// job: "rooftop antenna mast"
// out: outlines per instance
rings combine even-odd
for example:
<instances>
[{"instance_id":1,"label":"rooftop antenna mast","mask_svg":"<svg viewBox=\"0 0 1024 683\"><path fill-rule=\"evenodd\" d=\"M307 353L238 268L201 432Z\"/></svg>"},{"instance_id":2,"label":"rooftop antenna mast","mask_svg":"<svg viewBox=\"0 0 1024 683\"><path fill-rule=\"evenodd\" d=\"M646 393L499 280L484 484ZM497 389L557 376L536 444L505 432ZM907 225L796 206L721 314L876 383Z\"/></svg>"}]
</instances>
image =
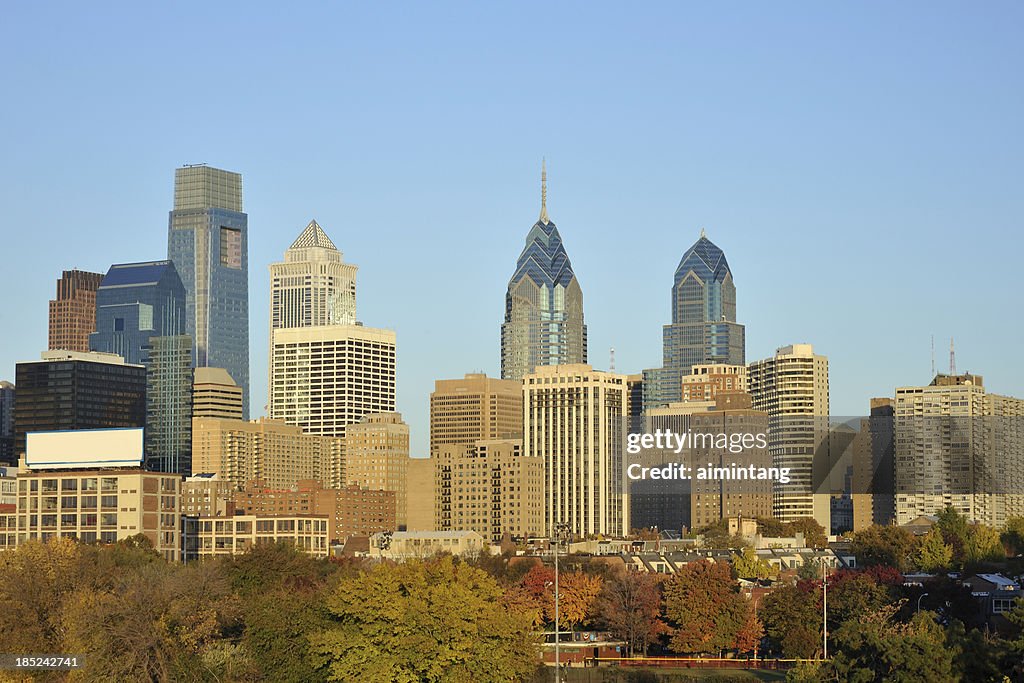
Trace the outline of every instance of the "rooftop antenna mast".
<instances>
[{"instance_id":1,"label":"rooftop antenna mast","mask_svg":"<svg viewBox=\"0 0 1024 683\"><path fill-rule=\"evenodd\" d=\"M615 372L615 348L611 346L610 351L610 359L609 372Z\"/></svg>"},{"instance_id":2,"label":"rooftop antenna mast","mask_svg":"<svg viewBox=\"0 0 1024 683\"><path fill-rule=\"evenodd\" d=\"M956 373L956 365L955 358L954 341L951 336L950 343L950 375L955 377Z\"/></svg>"},{"instance_id":3,"label":"rooftop antenna mast","mask_svg":"<svg viewBox=\"0 0 1024 683\"><path fill-rule=\"evenodd\" d=\"M936 374L935 358L935 354L934 333L931 336L931 377L934 378Z\"/></svg>"}]
</instances>

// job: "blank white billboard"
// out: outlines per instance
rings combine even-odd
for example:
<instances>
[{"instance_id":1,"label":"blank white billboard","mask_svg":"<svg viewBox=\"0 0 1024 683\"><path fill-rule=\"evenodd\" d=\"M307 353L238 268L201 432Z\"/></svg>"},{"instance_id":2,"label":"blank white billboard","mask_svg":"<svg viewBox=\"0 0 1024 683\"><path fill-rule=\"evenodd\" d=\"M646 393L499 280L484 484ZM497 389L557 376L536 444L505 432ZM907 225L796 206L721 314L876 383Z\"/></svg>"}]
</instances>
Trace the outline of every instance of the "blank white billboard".
<instances>
[{"instance_id":1,"label":"blank white billboard","mask_svg":"<svg viewBox=\"0 0 1024 683\"><path fill-rule=\"evenodd\" d=\"M26 437L26 463L29 469L49 469L123 467L139 467L143 459L143 428L129 428L125 429L103 429L45 432L27 432Z\"/></svg>"}]
</instances>

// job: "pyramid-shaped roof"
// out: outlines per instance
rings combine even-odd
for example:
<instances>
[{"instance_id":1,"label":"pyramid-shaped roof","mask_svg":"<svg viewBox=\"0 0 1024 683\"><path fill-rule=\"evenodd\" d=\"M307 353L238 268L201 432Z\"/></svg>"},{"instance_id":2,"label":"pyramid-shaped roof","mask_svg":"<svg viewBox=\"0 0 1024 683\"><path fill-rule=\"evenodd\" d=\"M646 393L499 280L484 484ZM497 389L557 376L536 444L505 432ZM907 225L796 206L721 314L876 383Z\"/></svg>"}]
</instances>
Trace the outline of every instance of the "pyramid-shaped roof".
<instances>
[{"instance_id":1,"label":"pyramid-shaped roof","mask_svg":"<svg viewBox=\"0 0 1024 683\"><path fill-rule=\"evenodd\" d=\"M311 220L310 222L296 240L292 244L290 249L298 249L314 247L318 247L325 248L337 251L337 248L321 227L315 220Z\"/></svg>"},{"instance_id":2,"label":"pyramid-shaped roof","mask_svg":"<svg viewBox=\"0 0 1024 683\"><path fill-rule=\"evenodd\" d=\"M517 262L517 268L509 283L510 288L523 279L529 277L538 285L545 285L552 287L559 284L567 287L574 278L572 267L560 236L554 223L546 220L536 222L527 237L526 245Z\"/></svg>"},{"instance_id":3,"label":"pyramid-shaped roof","mask_svg":"<svg viewBox=\"0 0 1024 683\"><path fill-rule=\"evenodd\" d=\"M723 251L709 240L702 232L700 238L684 254L677 268L674 279L677 284L685 277L687 273L693 271L705 282L713 280L721 281L731 272Z\"/></svg>"}]
</instances>

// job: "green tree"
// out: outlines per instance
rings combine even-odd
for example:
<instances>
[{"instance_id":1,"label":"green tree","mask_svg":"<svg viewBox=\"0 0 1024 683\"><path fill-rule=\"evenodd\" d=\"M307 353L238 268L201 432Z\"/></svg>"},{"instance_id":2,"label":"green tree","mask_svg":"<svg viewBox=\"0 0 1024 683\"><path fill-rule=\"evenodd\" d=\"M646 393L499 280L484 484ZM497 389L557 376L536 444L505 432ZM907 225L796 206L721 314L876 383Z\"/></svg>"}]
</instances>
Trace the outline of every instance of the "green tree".
<instances>
[{"instance_id":1,"label":"green tree","mask_svg":"<svg viewBox=\"0 0 1024 683\"><path fill-rule=\"evenodd\" d=\"M785 536L794 536L798 533L803 533L805 544L811 548L825 548L828 544L828 537L825 529L812 517L803 517L787 523L783 527Z\"/></svg>"},{"instance_id":2,"label":"green tree","mask_svg":"<svg viewBox=\"0 0 1024 683\"><path fill-rule=\"evenodd\" d=\"M999 534L995 529L982 524L978 524L970 526L970 531L964 544L964 553L963 558L965 564L974 564L1004 560L1006 556Z\"/></svg>"},{"instance_id":3,"label":"green tree","mask_svg":"<svg viewBox=\"0 0 1024 683\"><path fill-rule=\"evenodd\" d=\"M946 543L952 545L954 562L961 564L964 558L964 547L970 530L967 518L949 505L941 512L936 515L937 519L935 524L940 530Z\"/></svg>"},{"instance_id":4,"label":"green tree","mask_svg":"<svg viewBox=\"0 0 1024 683\"><path fill-rule=\"evenodd\" d=\"M822 643L822 613L820 582L808 581L801 581L794 585L785 585L776 588L761 601L758 613L764 624L765 634L785 658L811 658L821 653Z\"/></svg>"},{"instance_id":5,"label":"green tree","mask_svg":"<svg viewBox=\"0 0 1024 683\"><path fill-rule=\"evenodd\" d=\"M501 589L494 579L477 568L454 562L450 556L426 561L415 560L396 565L382 563L353 577L343 577L325 600L332 619L332 626L311 637L313 659L327 669L330 680L407 681L466 683L481 681L518 681L534 671L538 656L528 616L505 609Z\"/></svg>"},{"instance_id":6,"label":"green tree","mask_svg":"<svg viewBox=\"0 0 1024 683\"><path fill-rule=\"evenodd\" d=\"M1001 540L1008 553L1015 557L1024 554L1024 517L1013 517L1007 520L1005 529L1001 535Z\"/></svg>"},{"instance_id":7,"label":"green tree","mask_svg":"<svg viewBox=\"0 0 1024 683\"><path fill-rule=\"evenodd\" d=\"M722 650L747 649L750 637L752 607L748 599L742 595L727 564L699 561L684 565L666 582L663 589L665 613L673 628L669 646L673 651L683 653L717 653Z\"/></svg>"},{"instance_id":8,"label":"green tree","mask_svg":"<svg viewBox=\"0 0 1024 683\"><path fill-rule=\"evenodd\" d=\"M650 643L668 629L660 618L661 596L658 578L654 574L627 569L605 582L596 605L599 620L613 636L626 641L629 657L638 652L644 655Z\"/></svg>"},{"instance_id":9,"label":"green tree","mask_svg":"<svg viewBox=\"0 0 1024 683\"><path fill-rule=\"evenodd\" d=\"M851 551L856 557L860 566L870 567L878 565L894 567L905 572L909 567L916 551L916 541L910 533L901 527L873 525L853 534L851 545Z\"/></svg>"},{"instance_id":10,"label":"green tree","mask_svg":"<svg viewBox=\"0 0 1024 683\"><path fill-rule=\"evenodd\" d=\"M762 558L760 558L752 548L746 547L740 553L734 554L733 564L733 568L736 574L740 578L753 580L756 579L765 579L773 574L772 568L768 562Z\"/></svg>"},{"instance_id":11,"label":"green tree","mask_svg":"<svg viewBox=\"0 0 1024 683\"><path fill-rule=\"evenodd\" d=\"M924 572L935 572L947 569L952 565L953 553L952 545L946 543L940 530L936 525L920 541L917 556L917 566Z\"/></svg>"},{"instance_id":12,"label":"green tree","mask_svg":"<svg viewBox=\"0 0 1024 683\"><path fill-rule=\"evenodd\" d=\"M826 673L824 678L849 681L882 681L898 683L925 681L942 683L958 681L953 660L953 651L945 647L945 634L930 612L923 612L913 618L909 624L902 624L892 619L897 608L890 606L856 620L847 622L831 635L830 642L836 653L832 660L823 667Z\"/></svg>"}]
</instances>

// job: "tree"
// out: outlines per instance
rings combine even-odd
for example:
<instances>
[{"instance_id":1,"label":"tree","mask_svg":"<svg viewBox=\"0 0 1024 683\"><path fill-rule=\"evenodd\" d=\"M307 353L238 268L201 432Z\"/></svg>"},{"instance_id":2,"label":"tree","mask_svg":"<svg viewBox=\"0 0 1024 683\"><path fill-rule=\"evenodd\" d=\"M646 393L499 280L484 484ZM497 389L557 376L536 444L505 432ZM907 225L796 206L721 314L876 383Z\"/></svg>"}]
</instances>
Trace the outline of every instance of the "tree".
<instances>
[{"instance_id":1,"label":"tree","mask_svg":"<svg viewBox=\"0 0 1024 683\"><path fill-rule=\"evenodd\" d=\"M559 629L564 628L571 631L578 625L588 620L592 615L592 610L594 603L601 591L603 582L601 578L578 571L559 574Z\"/></svg>"},{"instance_id":2,"label":"tree","mask_svg":"<svg viewBox=\"0 0 1024 683\"><path fill-rule=\"evenodd\" d=\"M869 572L844 570L831 575L828 580L828 613L829 629L833 631L848 621L856 621L896 603L889 586L883 585Z\"/></svg>"},{"instance_id":3,"label":"tree","mask_svg":"<svg viewBox=\"0 0 1024 683\"><path fill-rule=\"evenodd\" d=\"M917 565L924 572L935 572L944 570L950 567L952 563L953 553L952 545L946 543L940 530L936 525L920 540L917 557Z\"/></svg>"},{"instance_id":4,"label":"tree","mask_svg":"<svg viewBox=\"0 0 1024 683\"><path fill-rule=\"evenodd\" d=\"M965 564L974 564L1005 560L1005 551L997 531L991 527L981 524L977 524L970 527L970 531L964 544L964 552L963 559Z\"/></svg>"},{"instance_id":5,"label":"tree","mask_svg":"<svg viewBox=\"0 0 1024 683\"><path fill-rule=\"evenodd\" d=\"M733 565L733 569L739 578L754 580L755 579L765 579L773 574L772 568L768 562L762 558L760 558L752 548L746 547L740 553L734 554Z\"/></svg>"},{"instance_id":6,"label":"tree","mask_svg":"<svg viewBox=\"0 0 1024 683\"><path fill-rule=\"evenodd\" d=\"M964 558L964 548L969 532L969 525L966 517L958 512L951 506L947 506L942 512L938 513L935 525L939 528L946 543L952 545L954 562L961 564Z\"/></svg>"},{"instance_id":7,"label":"tree","mask_svg":"<svg viewBox=\"0 0 1024 683\"><path fill-rule=\"evenodd\" d=\"M1024 517L1012 517L1007 520L1006 527L1000 538L1009 555L1015 557L1024 554Z\"/></svg>"},{"instance_id":8,"label":"tree","mask_svg":"<svg viewBox=\"0 0 1024 683\"><path fill-rule=\"evenodd\" d=\"M822 640L821 624L822 620L820 582L802 581L794 585L786 585L776 588L761 601L758 613L764 624L765 633L776 647L788 658L812 658L821 652Z\"/></svg>"},{"instance_id":9,"label":"tree","mask_svg":"<svg viewBox=\"0 0 1024 683\"><path fill-rule=\"evenodd\" d=\"M682 566L664 585L665 614L672 624L673 628L669 646L673 651L683 653L716 653L722 650L735 650L746 644L746 640L740 638L741 630L750 623L748 612L753 611L750 603L739 591L727 564L699 561Z\"/></svg>"},{"instance_id":10,"label":"tree","mask_svg":"<svg viewBox=\"0 0 1024 683\"><path fill-rule=\"evenodd\" d=\"M506 610L498 582L482 571L446 556L429 560L413 560L395 565L384 562L354 577L343 577L325 600L333 621L330 627L310 637L313 660L326 667L330 680L410 681L465 683L476 681L512 681L526 677L536 667L537 651L528 615Z\"/></svg>"},{"instance_id":11,"label":"tree","mask_svg":"<svg viewBox=\"0 0 1024 683\"><path fill-rule=\"evenodd\" d=\"M626 641L629 657L638 652L644 655L650 643L668 629L660 617L661 597L657 575L627 569L612 579L605 582L596 604L597 617L613 636Z\"/></svg>"},{"instance_id":12,"label":"tree","mask_svg":"<svg viewBox=\"0 0 1024 683\"><path fill-rule=\"evenodd\" d=\"M856 557L860 566L867 567L877 565L891 566L903 571L909 568L916 549L915 538L902 527L873 525L853 534L851 545L851 551Z\"/></svg>"},{"instance_id":13,"label":"tree","mask_svg":"<svg viewBox=\"0 0 1024 683\"><path fill-rule=\"evenodd\" d=\"M794 536L798 533L803 533L805 544L811 548L825 548L828 544L828 537L825 529L813 517L803 517L784 524L784 534L787 536Z\"/></svg>"},{"instance_id":14,"label":"tree","mask_svg":"<svg viewBox=\"0 0 1024 683\"><path fill-rule=\"evenodd\" d=\"M836 653L831 662L825 665L826 679L858 681L892 681L896 683L908 683L912 681L953 682L959 680L954 670L953 651L945 647L945 633L928 611L914 617L909 624L902 624L892 619L897 608L890 606L856 620L847 622L830 636Z\"/></svg>"}]
</instances>

